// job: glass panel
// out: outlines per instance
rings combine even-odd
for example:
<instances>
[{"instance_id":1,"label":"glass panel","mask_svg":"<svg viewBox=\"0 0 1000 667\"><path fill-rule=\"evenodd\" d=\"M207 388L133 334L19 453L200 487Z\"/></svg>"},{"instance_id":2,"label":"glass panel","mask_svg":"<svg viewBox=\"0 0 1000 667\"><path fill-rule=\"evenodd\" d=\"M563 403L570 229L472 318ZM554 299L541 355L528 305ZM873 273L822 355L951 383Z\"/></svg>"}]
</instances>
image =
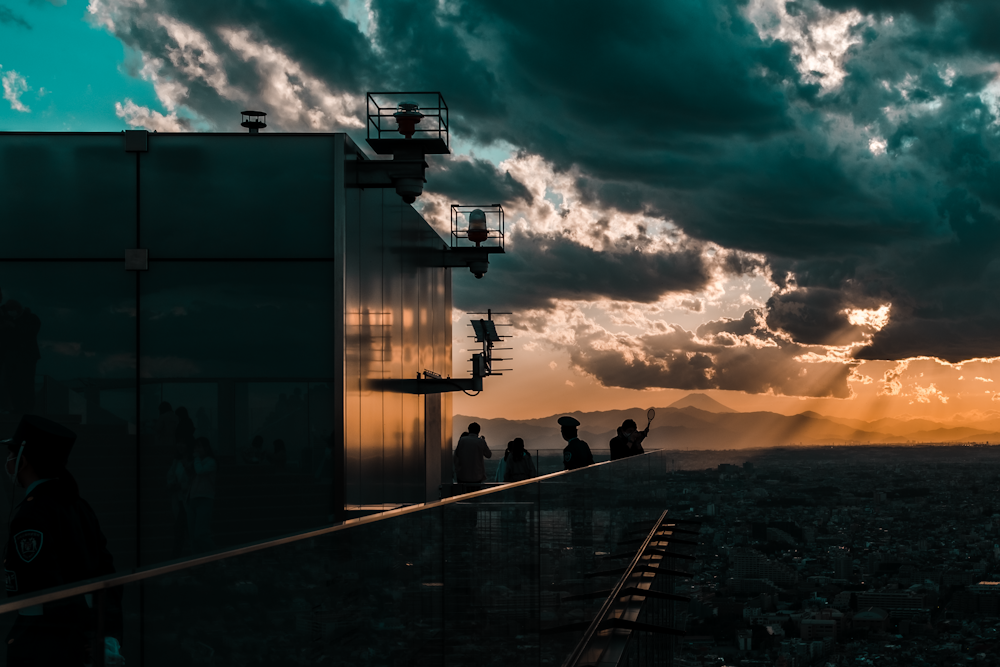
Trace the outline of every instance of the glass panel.
<instances>
[{"instance_id":1,"label":"glass panel","mask_svg":"<svg viewBox=\"0 0 1000 667\"><path fill-rule=\"evenodd\" d=\"M28 135L0 133L0 199L4 206L4 222L0 227L0 256L11 258L45 258L86 257L124 258L124 249L135 247L136 219L135 187L136 156L124 151L124 139L122 134L46 134Z\"/></svg>"},{"instance_id":2,"label":"glass panel","mask_svg":"<svg viewBox=\"0 0 1000 667\"><path fill-rule=\"evenodd\" d=\"M333 180L334 162L333 137L328 135L309 136L229 134L173 134L149 136L149 152L142 155L141 170L142 244L149 249L151 257L207 257L211 258L248 257L333 257Z\"/></svg>"},{"instance_id":3,"label":"glass panel","mask_svg":"<svg viewBox=\"0 0 1000 667\"><path fill-rule=\"evenodd\" d=\"M561 603L561 598L611 588L620 577L620 573L584 577L626 565L628 560L608 558L620 553L634 553L637 545L628 543L629 538L644 537L665 507L655 494L656 479L650 476L649 460L658 457L658 452L578 470L572 473L540 481L538 491L542 508L541 529L543 540L541 545L542 589L541 628L545 630L592 619L604 600L600 597ZM583 636L583 629L542 635L542 662L561 662Z\"/></svg>"},{"instance_id":4,"label":"glass panel","mask_svg":"<svg viewBox=\"0 0 1000 667\"><path fill-rule=\"evenodd\" d=\"M322 525L330 520L332 475L316 468L326 455L326 441L332 429L331 410L335 396L327 383L333 372L332 263L153 263L141 281L143 404L143 485L150 490L143 504L143 560L150 563L268 538ZM209 445L198 457L198 445L203 437Z\"/></svg>"},{"instance_id":5,"label":"glass panel","mask_svg":"<svg viewBox=\"0 0 1000 667\"><path fill-rule=\"evenodd\" d=\"M174 666L179 664L310 665L314 664L465 666L472 664L560 665L583 631L549 632L565 624L590 622L603 600L600 596L574 602L566 597L611 588L620 575L600 572L624 565L662 510L667 478L664 454L657 452L475 497L467 497L402 515L390 515L373 522L339 527L332 532L160 576L126 586L125 599L137 599L142 586L142 643L127 634L122 653L130 664ZM673 606L650 605L641 618L659 624L677 623ZM671 642L656 641L633 645L631 654L655 654L660 665ZM674 582L658 576L656 590L672 591ZM685 570L688 563L667 561L666 566Z\"/></svg>"},{"instance_id":6,"label":"glass panel","mask_svg":"<svg viewBox=\"0 0 1000 667\"><path fill-rule=\"evenodd\" d=\"M136 274L124 270L123 263L64 262L42 263L0 262L0 284L4 288L0 308L0 438L10 437L24 411L39 414L66 426L78 434L67 466L98 519L117 570L127 570L136 566L136 471L135 310ZM6 481L0 497L0 516L10 516L12 499L15 507L25 499L22 488L12 492ZM138 626L130 622L128 631L137 637ZM10 626L16 619L16 614L3 617ZM138 608L133 605L131 619L138 619ZM6 526L2 538L7 543ZM20 592L33 592L23 586Z\"/></svg>"},{"instance_id":7,"label":"glass panel","mask_svg":"<svg viewBox=\"0 0 1000 667\"><path fill-rule=\"evenodd\" d=\"M440 509L385 520L233 558L154 579L145 586L145 653L143 665L171 667L178 664L261 665L351 664L356 665L439 664L445 638L441 626L443 587Z\"/></svg>"}]
</instances>

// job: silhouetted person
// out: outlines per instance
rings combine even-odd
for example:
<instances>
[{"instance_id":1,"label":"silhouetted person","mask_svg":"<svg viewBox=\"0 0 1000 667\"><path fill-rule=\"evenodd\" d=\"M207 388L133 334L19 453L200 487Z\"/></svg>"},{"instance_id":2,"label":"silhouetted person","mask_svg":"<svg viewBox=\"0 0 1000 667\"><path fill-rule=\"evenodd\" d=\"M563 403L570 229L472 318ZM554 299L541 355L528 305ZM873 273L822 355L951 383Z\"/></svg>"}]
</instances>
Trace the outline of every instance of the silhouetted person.
<instances>
[{"instance_id":1,"label":"silhouetted person","mask_svg":"<svg viewBox=\"0 0 1000 667\"><path fill-rule=\"evenodd\" d=\"M273 468L280 469L284 469L287 462L287 455L285 442L281 439L275 439L272 443L273 452L268 455L268 462Z\"/></svg>"},{"instance_id":2,"label":"silhouetted person","mask_svg":"<svg viewBox=\"0 0 1000 667\"><path fill-rule=\"evenodd\" d=\"M0 382L6 395L8 404L13 411L23 413L33 411L35 400L35 369L38 361L41 357L37 340L41 326L40 319L29 310L13 300L8 300L0 309L4 312L0 324L3 328L0 339L3 349L3 364L0 370Z\"/></svg>"},{"instance_id":3,"label":"silhouetted person","mask_svg":"<svg viewBox=\"0 0 1000 667\"><path fill-rule=\"evenodd\" d=\"M97 518L89 504L80 497L76 481L65 467L76 437L73 432L52 421L28 414L20 422L12 438L3 441L9 451L5 470L15 484L26 489L24 501L19 505L11 521L4 559L7 595L24 595L86 579L114 573L115 569ZM6 664L10 667L46 666L77 667L92 663L95 650L104 652L104 665L120 665L124 662L119 651L122 637L121 587L96 594L106 596L104 606L92 594L44 603L20 611L8 635ZM94 639L87 635L97 629L97 611L103 606L105 635Z\"/></svg>"},{"instance_id":4,"label":"silhouetted person","mask_svg":"<svg viewBox=\"0 0 1000 667\"><path fill-rule=\"evenodd\" d=\"M254 465L265 463L265 454L263 450L264 440L262 436L258 434L252 440L249 449L245 450L243 458L246 463Z\"/></svg>"},{"instance_id":5,"label":"silhouetted person","mask_svg":"<svg viewBox=\"0 0 1000 667\"><path fill-rule=\"evenodd\" d=\"M639 431L634 420L628 419L623 422L622 426L617 429L617 436L610 440L611 461L645 453L641 444L648 434L648 426L644 431Z\"/></svg>"},{"instance_id":6,"label":"silhouetted person","mask_svg":"<svg viewBox=\"0 0 1000 667\"><path fill-rule=\"evenodd\" d=\"M177 408L176 413L177 421L177 425L175 433L175 442L191 446L194 442L195 427L193 422L190 417L186 408L182 406Z\"/></svg>"},{"instance_id":7,"label":"silhouetted person","mask_svg":"<svg viewBox=\"0 0 1000 667\"><path fill-rule=\"evenodd\" d=\"M176 433L178 422L178 418L169 402L164 401L159 404L159 413L157 418L155 436L155 444L159 446L170 447L176 445Z\"/></svg>"},{"instance_id":8,"label":"silhouetted person","mask_svg":"<svg viewBox=\"0 0 1000 667\"><path fill-rule=\"evenodd\" d=\"M480 424L473 422L468 426L468 435L462 437L457 444L454 453L455 475L458 483L468 483L479 484L486 481L484 458L491 458L492 454L484 438L480 436Z\"/></svg>"},{"instance_id":9,"label":"silhouetted person","mask_svg":"<svg viewBox=\"0 0 1000 667\"><path fill-rule=\"evenodd\" d=\"M170 498L173 521L173 539L170 559L176 559L190 552L189 507L189 498L194 475L193 459L191 447L183 443L174 443L175 455L168 468L166 480Z\"/></svg>"},{"instance_id":10,"label":"silhouetted person","mask_svg":"<svg viewBox=\"0 0 1000 667\"><path fill-rule=\"evenodd\" d=\"M195 440L193 463L194 478L191 485L189 500L189 527L193 550L196 554L211 550L213 546L211 529L216 486L217 465L207 438L200 437Z\"/></svg>"},{"instance_id":11,"label":"silhouetted person","mask_svg":"<svg viewBox=\"0 0 1000 667\"><path fill-rule=\"evenodd\" d=\"M525 480L535 477L537 473L530 454L525 450L524 443L522 438L516 438L507 444L509 445L504 457L505 467L503 478L503 482L513 482Z\"/></svg>"},{"instance_id":12,"label":"silhouetted person","mask_svg":"<svg viewBox=\"0 0 1000 667\"><path fill-rule=\"evenodd\" d=\"M563 439L567 441L567 446L563 449L564 469L571 470L593 465L594 460L588 444L578 438L578 427L581 423L571 416L563 416L558 419Z\"/></svg>"}]
</instances>

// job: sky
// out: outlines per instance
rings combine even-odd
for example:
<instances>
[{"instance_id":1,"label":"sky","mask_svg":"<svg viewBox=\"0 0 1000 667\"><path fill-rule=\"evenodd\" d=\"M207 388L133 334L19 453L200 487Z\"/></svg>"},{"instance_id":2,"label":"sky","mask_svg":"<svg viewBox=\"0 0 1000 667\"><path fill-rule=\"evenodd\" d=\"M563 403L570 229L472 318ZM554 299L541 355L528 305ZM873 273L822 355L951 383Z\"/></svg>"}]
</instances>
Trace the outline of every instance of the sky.
<instances>
[{"instance_id":1,"label":"sky","mask_svg":"<svg viewBox=\"0 0 1000 667\"><path fill-rule=\"evenodd\" d=\"M455 398L455 413L526 419L564 411L664 406L694 390L739 410L803 411L866 419L906 415L957 421L1000 410L1000 260L1000 9L995 0L940 2L929 0L685 0L565 5L541 2L233 0L0 0L0 131L238 130L240 109L267 110L269 131L347 131L363 146L364 98L367 90L440 90L451 108L453 156L431 159L426 192L416 204L431 223L446 231L450 203L503 202L508 254L495 259L483 280L455 271L455 375L465 368L466 311L510 311L513 372L487 379L483 395Z\"/></svg>"}]
</instances>

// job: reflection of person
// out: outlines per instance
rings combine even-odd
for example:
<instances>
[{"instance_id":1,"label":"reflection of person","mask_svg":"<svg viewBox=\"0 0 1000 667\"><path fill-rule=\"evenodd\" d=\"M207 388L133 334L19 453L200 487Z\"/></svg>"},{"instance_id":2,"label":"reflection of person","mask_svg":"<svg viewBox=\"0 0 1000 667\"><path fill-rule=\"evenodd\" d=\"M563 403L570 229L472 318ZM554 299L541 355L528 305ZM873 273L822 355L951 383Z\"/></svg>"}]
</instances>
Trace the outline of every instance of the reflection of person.
<instances>
[{"instance_id":1,"label":"reflection of person","mask_svg":"<svg viewBox=\"0 0 1000 667\"><path fill-rule=\"evenodd\" d=\"M271 466L278 469L283 469L285 466L287 458L285 442L281 439L275 439L272 444L273 452L268 456L268 460Z\"/></svg>"},{"instance_id":2,"label":"reflection of person","mask_svg":"<svg viewBox=\"0 0 1000 667\"><path fill-rule=\"evenodd\" d=\"M189 493L189 529L194 553L200 553L211 550L213 546L211 527L216 484L217 464L212 454L208 438L200 437L195 440L192 465L194 476Z\"/></svg>"},{"instance_id":3,"label":"reflection of person","mask_svg":"<svg viewBox=\"0 0 1000 667\"><path fill-rule=\"evenodd\" d=\"M35 369L40 356L37 337L41 327L40 319L27 308L22 307L16 300L9 300L0 307L2 332L0 336L3 349L3 362L0 368L0 384L7 398L8 404L12 410L22 413L30 412L34 408L35 396Z\"/></svg>"},{"instance_id":4,"label":"reflection of person","mask_svg":"<svg viewBox=\"0 0 1000 667\"><path fill-rule=\"evenodd\" d=\"M648 434L648 427L642 431L638 430L635 421L627 418L617 430L617 436L610 441L611 460L616 460L644 453L641 443Z\"/></svg>"},{"instance_id":5,"label":"reflection of person","mask_svg":"<svg viewBox=\"0 0 1000 667\"><path fill-rule=\"evenodd\" d=\"M536 476L536 471L530 455L525 449L523 439L521 438L516 438L508 444L508 449L504 457L505 468L504 470L503 481L508 482L520 481L532 478Z\"/></svg>"},{"instance_id":6,"label":"reflection of person","mask_svg":"<svg viewBox=\"0 0 1000 667\"><path fill-rule=\"evenodd\" d=\"M260 464L264 462L264 458L263 445L264 441L262 436L258 434L253 438L249 449L245 451L243 456L244 462L254 465Z\"/></svg>"},{"instance_id":7,"label":"reflection of person","mask_svg":"<svg viewBox=\"0 0 1000 667\"><path fill-rule=\"evenodd\" d=\"M189 498L191 487L194 477L193 459L189 447L182 443L175 443L175 457L171 462L167 474L167 487L170 492L173 522L173 543L171 555L171 559L178 558L188 552L190 536L188 528Z\"/></svg>"},{"instance_id":8,"label":"reflection of person","mask_svg":"<svg viewBox=\"0 0 1000 667\"><path fill-rule=\"evenodd\" d=\"M115 572L113 562L97 518L89 504L80 497L76 481L65 467L76 436L73 432L49 420L29 414L22 419L11 439L3 441L9 452L5 470L16 485L26 488L25 498L11 521L4 559L7 595L23 595ZM107 636L99 639L102 644L92 647L88 636L97 626L94 598L90 594L46 603L21 610L8 636L7 647L7 666L18 667L54 665L80 667L91 662L92 648L105 651L105 665L124 665L119 651L122 635L121 588L108 590L104 621Z\"/></svg>"},{"instance_id":9,"label":"reflection of person","mask_svg":"<svg viewBox=\"0 0 1000 667\"><path fill-rule=\"evenodd\" d=\"M155 444L159 446L170 447L176 445L176 431L178 423L178 418L169 402L164 401L159 404L159 413L156 424L155 440Z\"/></svg>"},{"instance_id":10,"label":"reflection of person","mask_svg":"<svg viewBox=\"0 0 1000 667\"><path fill-rule=\"evenodd\" d=\"M192 445L194 441L195 426L188 413L188 409L182 406L176 409L177 425L175 432L175 442L188 445Z\"/></svg>"},{"instance_id":11,"label":"reflection of person","mask_svg":"<svg viewBox=\"0 0 1000 667\"><path fill-rule=\"evenodd\" d=\"M481 483L486 481L484 458L491 458L492 454L484 438L480 436L480 425L474 422L469 425L468 434L460 438L456 446L454 454L455 475L458 483Z\"/></svg>"},{"instance_id":12,"label":"reflection of person","mask_svg":"<svg viewBox=\"0 0 1000 667\"><path fill-rule=\"evenodd\" d=\"M595 464L588 444L578 438L578 427L581 423L571 416L563 416L558 419L563 439L567 441L567 446L563 449L564 465L565 470L572 470Z\"/></svg>"}]
</instances>

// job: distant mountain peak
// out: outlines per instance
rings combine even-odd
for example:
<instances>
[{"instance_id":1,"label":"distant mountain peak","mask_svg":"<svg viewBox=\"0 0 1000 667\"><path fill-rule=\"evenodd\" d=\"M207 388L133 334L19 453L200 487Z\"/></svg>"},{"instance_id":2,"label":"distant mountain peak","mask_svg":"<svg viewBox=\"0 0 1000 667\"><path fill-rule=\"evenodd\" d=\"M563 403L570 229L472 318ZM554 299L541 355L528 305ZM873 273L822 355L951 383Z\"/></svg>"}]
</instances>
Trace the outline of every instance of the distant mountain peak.
<instances>
[{"instance_id":1,"label":"distant mountain peak","mask_svg":"<svg viewBox=\"0 0 1000 667\"><path fill-rule=\"evenodd\" d=\"M680 409L682 408L691 407L708 412L717 413L734 413L739 412L724 405L705 394L699 393L692 393L666 407Z\"/></svg>"}]
</instances>

